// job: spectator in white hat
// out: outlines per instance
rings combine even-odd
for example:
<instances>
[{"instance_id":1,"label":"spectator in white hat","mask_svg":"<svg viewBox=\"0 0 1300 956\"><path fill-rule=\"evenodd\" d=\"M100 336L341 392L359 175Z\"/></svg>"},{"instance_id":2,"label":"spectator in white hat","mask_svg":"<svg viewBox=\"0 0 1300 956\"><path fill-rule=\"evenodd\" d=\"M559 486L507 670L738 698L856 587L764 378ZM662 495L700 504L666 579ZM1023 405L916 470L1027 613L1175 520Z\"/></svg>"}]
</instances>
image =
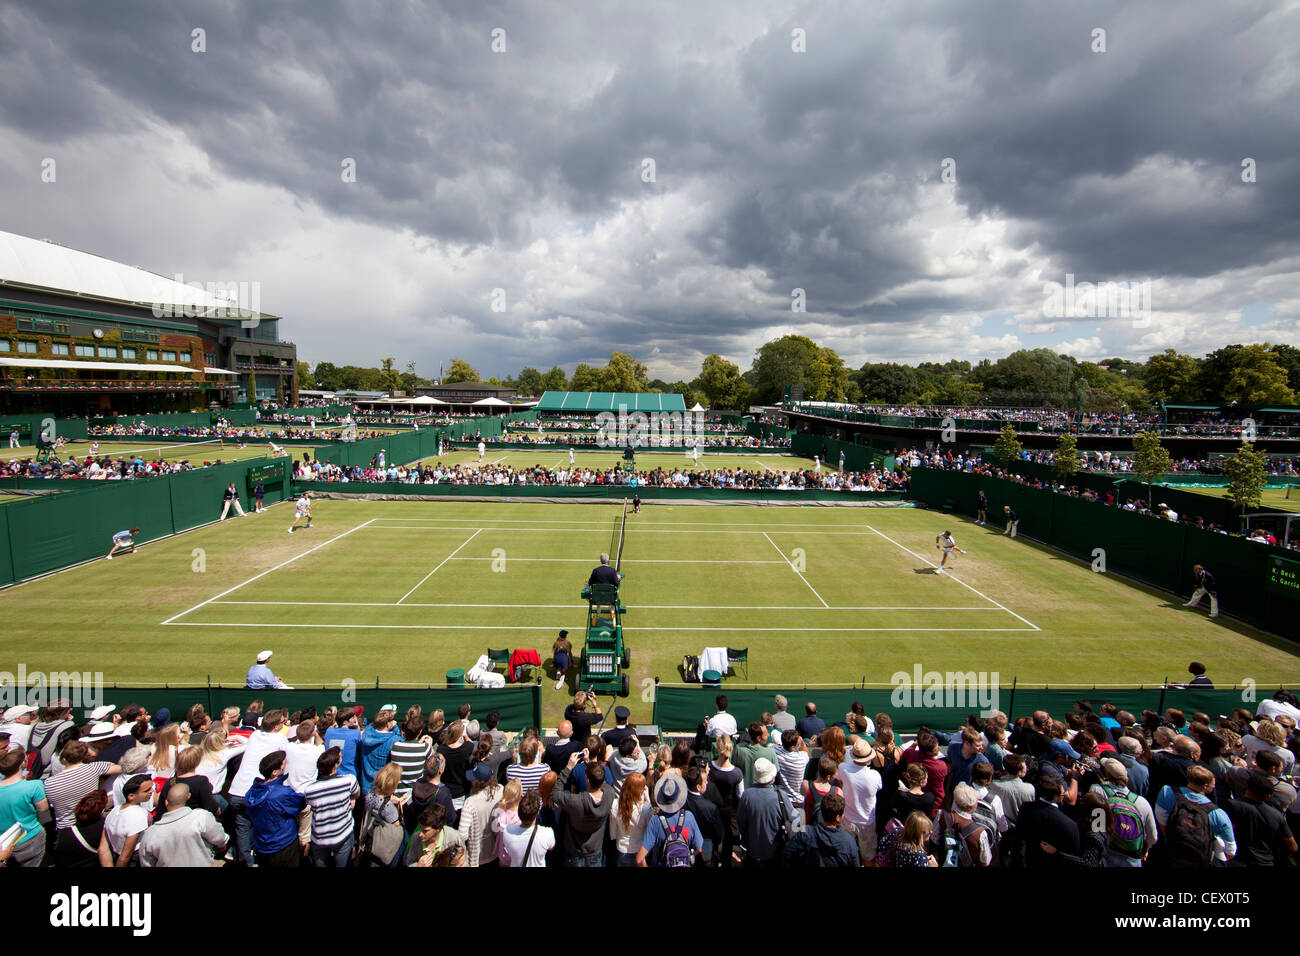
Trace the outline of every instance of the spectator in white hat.
<instances>
[{"instance_id":1,"label":"spectator in white hat","mask_svg":"<svg viewBox=\"0 0 1300 956\"><path fill-rule=\"evenodd\" d=\"M25 750L29 742L32 730L32 725L36 722L37 708L27 704L20 704L8 708L4 711L0 725L0 733L9 733L9 749L18 749Z\"/></svg>"},{"instance_id":2,"label":"spectator in white hat","mask_svg":"<svg viewBox=\"0 0 1300 956\"><path fill-rule=\"evenodd\" d=\"M760 757L754 763L753 772L754 786L746 788L741 796L736 819L741 844L745 850L744 865L751 867L768 867L780 864L782 819L793 819L796 812L783 792L773 785L777 775L777 765L766 757Z\"/></svg>"},{"instance_id":3,"label":"spectator in white hat","mask_svg":"<svg viewBox=\"0 0 1300 956\"><path fill-rule=\"evenodd\" d=\"M267 664L272 656L272 650L263 650L257 655L256 664L250 667L246 676L246 689L279 689L284 687L284 682L272 672Z\"/></svg>"}]
</instances>

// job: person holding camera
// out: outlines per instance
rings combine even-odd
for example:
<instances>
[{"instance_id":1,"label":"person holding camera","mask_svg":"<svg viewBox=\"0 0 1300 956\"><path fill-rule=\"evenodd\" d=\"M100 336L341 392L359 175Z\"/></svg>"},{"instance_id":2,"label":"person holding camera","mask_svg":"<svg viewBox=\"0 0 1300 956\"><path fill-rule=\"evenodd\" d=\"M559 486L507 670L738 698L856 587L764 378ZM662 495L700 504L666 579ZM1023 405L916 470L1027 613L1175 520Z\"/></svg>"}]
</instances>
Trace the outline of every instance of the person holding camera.
<instances>
[{"instance_id":1,"label":"person holding camera","mask_svg":"<svg viewBox=\"0 0 1300 956\"><path fill-rule=\"evenodd\" d=\"M593 728L602 718L602 712L596 700L594 692L579 690L574 696L573 704L566 707L563 716L565 720L569 721L573 728L572 739L584 742L591 733Z\"/></svg>"}]
</instances>

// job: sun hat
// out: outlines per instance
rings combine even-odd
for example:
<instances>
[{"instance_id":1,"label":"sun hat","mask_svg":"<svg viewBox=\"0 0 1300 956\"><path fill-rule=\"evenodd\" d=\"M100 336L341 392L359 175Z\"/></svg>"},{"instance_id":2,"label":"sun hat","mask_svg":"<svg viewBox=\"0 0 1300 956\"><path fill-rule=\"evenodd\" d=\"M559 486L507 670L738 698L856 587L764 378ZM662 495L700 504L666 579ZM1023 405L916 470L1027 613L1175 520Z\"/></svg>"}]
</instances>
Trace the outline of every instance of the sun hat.
<instances>
[{"instance_id":1,"label":"sun hat","mask_svg":"<svg viewBox=\"0 0 1300 956\"><path fill-rule=\"evenodd\" d=\"M688 793L684 779L676 773L665 774L656 784L653 796L656 807L664 814L675 814L681 811L686 804Z\"/></svg>"},{"instance_id":2,"label":"sun hat","mask_svg":"<svg viewBox=\"0 0 1300 956\"><path fill-rule=\"evenodd\" d=\"M756 783L762 785L772 783L775 778L777 771L776 765L766 758L759 758L754 762L753 773L754 779Z\"/></svg>"}]
</instances>

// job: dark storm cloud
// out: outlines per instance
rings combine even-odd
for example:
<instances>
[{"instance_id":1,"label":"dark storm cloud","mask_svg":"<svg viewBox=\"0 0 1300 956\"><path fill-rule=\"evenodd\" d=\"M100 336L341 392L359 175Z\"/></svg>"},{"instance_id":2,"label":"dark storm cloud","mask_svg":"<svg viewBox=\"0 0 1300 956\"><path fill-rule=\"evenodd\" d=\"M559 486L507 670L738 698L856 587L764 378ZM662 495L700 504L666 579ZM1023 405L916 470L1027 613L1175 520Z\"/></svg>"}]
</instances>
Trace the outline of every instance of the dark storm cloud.
<instances>
[{"instance_id":1,"label":"dark storm cloud","mask_svg":"<svg viewBox=\"0 0 1300 956\"><path fill-rule=\"evenodd\" d=\"M590 4L343 2L228 3L124 1L0 6L0 126L49 143L138 130L145 150L152 122L180 130L209 157L217 178L274 186L334 217L415 237L416 244L488 253L541 332L529 343L515 315L493 316L482 308L488 288L441 286L392 324L404 332L449 317L449 338L489 373L600 357L615 347L681 364L718 350L744 363L761 330L810 322L848 337L890 326L914 331L944 315L1014 311L1036 297L1029 263L1083 278L1206 277L1296 254L1300 201L1295 66L1296 15L1264 2L1155 4L1101 3L1078 9L1026 2L912 3L886 9L858 3ZM623 230L615 248L594 240L564 261L530 263L533 288L509 264L535 241L591 232L650 201L689 197L682 219ZM348 340L325 325L310 350L322 357ZM968 240L966 230L992 219L1006 224L1002 235ZM1239 162L1247 155L1259 160L1259 183L1241 184ZM807 290L809 316L789 311L793 288ZM578 327L549 339L546 322L562 318ZM206 29L207 54L189 50L194 27ZM939 181L944 158L956 160L956 186ZM339 178L344 157L357 160L357 184ZM507 53L491 53L491 31L504 27ZM951 283L958 259L981 280ZM1096 27L1107 30L1107 53L1089 50ZM807 53L791 51L793 29L806 31ZM642 182L640 163L654 158L656 182Z\"/></svg>"}]
</instances>

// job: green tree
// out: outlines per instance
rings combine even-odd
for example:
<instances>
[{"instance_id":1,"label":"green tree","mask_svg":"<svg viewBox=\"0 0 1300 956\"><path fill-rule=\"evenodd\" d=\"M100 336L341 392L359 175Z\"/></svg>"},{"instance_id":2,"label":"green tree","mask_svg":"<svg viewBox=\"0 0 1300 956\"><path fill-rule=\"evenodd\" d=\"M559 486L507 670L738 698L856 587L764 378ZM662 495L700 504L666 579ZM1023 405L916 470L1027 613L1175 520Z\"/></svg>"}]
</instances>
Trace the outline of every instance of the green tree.
<instances>
[{"instance_id":1,"label":"green tree","mask_svg":"<svg viewBox=\"0 0 1300 956\"><path fill-rule=\"evenodd\" d=\"M600 391L634 393L646 391L649 381L646 367L628 354L616 351L612 353L606 366L597 373L599 386L596 390Z\"/></svg>"},{"instance_id":2,"label":"green tree","mask_svg":"<svg viewBox=\"0 0 1300 956\"><path fill-rule=\"evenodd\" d=\"M1196 400L1213 401L1222 401L1228 386L1228 381L1237 364L1237 358L1244 346L1238 344L1230 344L1208 354L1198 365L1195 390Z\"/></svg>"},{"instance_id":3,"label":"green tree","mask_svg":"<svg viewBox=\"0 0 1300 956\"><path fill-rule=\"evenodd\" d=\"M313 375L319 389L329 391L336 391L342 387L338 370L332 363L320 362L315 367Z\"/></svg>"},{"instance_id":4,"label":"green tree","mask_svg":"<svg viewBox=\"0 0 1300 956\"><path fill-rule=\"evenodd\" d=\"M982 363L970 372L969 380L979 385L987 392L1073 404L1076 374L1074 358L1054 353L1049 349L1041 348L1032 350L1018 350L992 364Z\"/></svg>"},{"instance_id":5,"label":"green tree","mask_svg":"<svg viewBox=\"0 0 1300 956\"><path fill-rule=\"evenodd\" d=\"M395 367L395 358L389 357L381 360L380 367L380 389L390 393L399 389L400 385L400 376Z\"/></svg>"},{"instance_id":6,"label":"green tree","mask_svg":"<svg viewBox=\"0 0 1300 956\"><path fill-rule=\"evenodd\" d=\"M541 377L540 386L542 391L550 390L563 391L568 389L568 378L563 369L558 366L555 366Z\"/></svg>"},{"instance_id":7,"label":"green tree","mask_svg":"<svg viewBox=\"0 0 1300 956\"><path fill-rule=\"evenodd\" d=\"M317 387L315 378L311 371L308 363L304 361L297 361L296 366L298 385L299 389L315 390Z\"/></svg>"},{"instance_id":8,"label":"green tree","mask_svg":"<svg viewBox=\"0 0 1300 956\"><path fill-rule=\"evenodd\" d=\"M1277 343L1272 346L1271 351L1273 360L1287 372L1287 385L1294 392L1300 395L1300 349L1286 343Z\"/></svg>"},{"instance_id":9,"label":"green tree","mask_svg":"<svg viewBox=\"0 0 1300 956\"><path fill-rule=\"evenodd\" d=\"M1008 467L1017 460L1021 452L1022 448L1011 422L1006 422L1003 427L995 443L995 455L1004 467Z\"/></svg>"},{"instance_id":10,"label":"green tree","mask_svg":"<svg viewBox=\"0 0 1300 956\"><path fill-rule=\"evenodd\" d=\"M708 356L703 361L700 375L692 383L692 388L703 395L705 403L712 409L742 410L746 408L749 388L743 378L737 365L727 361L715 353Z\"/></svg>"},{"instance_id":11,"label":"green tree","mask_svg":"<svg viewBox=\"0 0 1300 956\"><path fill-rule=\"evenodd\" d=\"M813 364L820 356L820 349L811 339L800 335L787 335L765 344L757 350L752 370L754 391L753 401L764 404L773 404L782 400L786 386L805 386L805 397L811 397L807 386Z\"/></svg>"},{"instance_id":12,"label":"green tree","mask_svg":"<svg viewBox=\"0 0 1300 956\"><path fill-rule=\"evenodd\" d=\"M520 396L533 396L540 395L543 390L541 372L533 367L524 367L516 378L516 386Z\"/></svg>"},{"instance_id":13,"label":"green tree","mask_svg":"<svg viewBox=\"0 0 1300 956\"><path fill-rule=\"evenodd\" d=\"M833 349L823 346L810 366L806 388L806 397L816 401L842 402L846 399L849 382L849 372L843 361Z\"/></svg>"},{"instance_id":14,"label":"green tree","mask_svg":"<svg viewBox=\"0 0 1300 956\"><path fill-rule=\"evenodd\" d=\"M918 370L903 364L893 363L865 363L853 376L861 391L863 401L870 403L880 403L892 405L909 404L919 400L926 378Z\"/></svg>"},{"instance_id":15,"label":"green tree","mask_svg":"<svg viewBox=\"0 0 1300 956\"><path fill-rule=\"evenodd\" d=\"M1073 477L1079 470L1080 464L1076 439L1074 435L1067 433L1063 433L1058 438L1057 447L1054 454L1053 470L1060 480L1064 482Z\"/></svg>"},{"instance_id":16,"label":"green tree","mask_svg":"<svg viewBox=\"0 0 1300 956\"><path fill-rule=\"evenodd\" d=\"M688 409L692 407L698 401L698 397L691 384L681 380L672 383L666 391L670 393L682 395L684 403Z\"/></svg>"},{"instance_id":17,"label":"green tree","mask_svg":"<svg viewBox=\"0 0 1300 956\"><path fill-rule=\"evenodd\" d=\"M1159 435L1154 432L1141 432L1133 437L1134 453L1134 473L1148 486L1148 509L1152 502L1152 486L1155 481L1170 470L1172 462L1169 453L1162 444Z\"/></svg>"},{"instance_id":18,"label":"green tree","mask_svg":"<svg viewBox=\"0 0 1300 956\"><path fill-rule=\"evenodd\" d=\"M1253 448L1250 443L1243 442L1234 455L1225 460L1224 469L1229 481L1226 492L1226 497L1241 509L1243 516L1250 510L1258 509L1262 503L1262 494L1266 478L1266 456Z\"/></svg>"},{"instance_id":19,"label":"green tree","mask_svg":"<svg viewBox=\"0 0 1300 956\"><path fill-rule=\"evenodd\" d=\"M1289 388L1287 371L1276 361L1270 350L1271 346L1266 343L1262 345L1255 344L1243 346L1236 356L1235 362L1222 395L1225 400L1239 402L1249 405L1293 405L1296 400L1295 393Z\"/></svg>"},{"instance_id":20,"label":"green tree","mask_svg":"<svg viewBox=\"0 0 1300 956\"><path fill-rule=\"evenodd\" d=\"M601 391L600 378L600 371L584 363L579 363L576 368L570 386L570 390L578 392Z\"/></svg>"},{"instance_id":21,"label":"green tree","mask_svg":"<svg viewBox=\"0 0 1300 956\"><path fill-rule=\"evenodd\" d=\"M463 382L480 382L480 373L467 362L461 359L453 358L443 380L444 384L451 384Z\"/></svg>"}]
</instances>

